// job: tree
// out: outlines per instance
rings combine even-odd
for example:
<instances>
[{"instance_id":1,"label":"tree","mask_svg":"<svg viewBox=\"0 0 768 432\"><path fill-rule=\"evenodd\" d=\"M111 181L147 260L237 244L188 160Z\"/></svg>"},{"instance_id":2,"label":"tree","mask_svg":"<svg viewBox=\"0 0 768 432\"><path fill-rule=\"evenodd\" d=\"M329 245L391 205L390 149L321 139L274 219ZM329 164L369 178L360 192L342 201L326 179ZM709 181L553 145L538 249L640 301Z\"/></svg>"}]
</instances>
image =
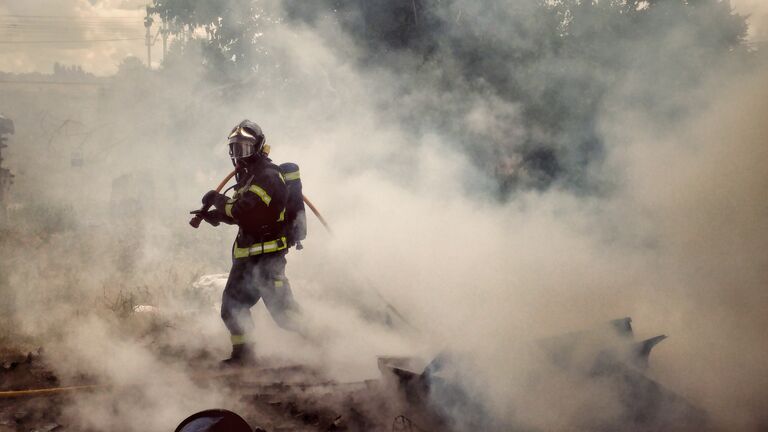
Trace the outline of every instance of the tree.
<instances>
[{"instance_id":1,"label":"tree","mask_svg":"<svg viewBox=\"0 0 768 432\"><path fill-rule=\"evenodd\" d=\"M157 14L170 26L170 33L176 35L184 43L200 42L205 63L214 76L221 80L239 79L256 71L260 56L267 55L258 43L261 36L275 20L269 16L257 0L230 0L213 2L201 0L154 0L149 12ZM199 29L204 31L205 37L197 36Z\"/></svg>"},{"instance_id":2,"label":"tree","mask_svg":"<svg viewBox=\"0 0 768 432\"><path fill-rule=\"evenodd\" d=\"M126 56L123 60L118 66L117 75L127 77L135 77L140 75L144 73L147 69L143 62L139 58L135 56Z\"/></svg>"},{"instance_id":3,"label":"tree","mask_svg":"<svg viewBox=\"0 0 768 432\"><path fill-rule=\"evenodd\" d=\"M504 0L320 0L309 6L300 0L285 0L293 19L311 21L321 14L317 9L333 10L339 21L367 52L362 63L392 69L400 77L411 77L412 84L403 86L403 93L427 92L436 96L419 99L428 106L398 109L403 112L420 112L420 124L404 116L403 123L431 130L441 130L451 137L458 137L479 165L498 174L501 183L513 189L519 187L545 188L556 182L575 188L589 188L588 167L602 158L604 144L597 129L600 112L607 98L622 92L624 100L655 116L658 128L686 113L686 98L674 98L669 95L693 91L711 71L746 53L745 38L747 28L745 18L733 13L728 0L523 0L515 2ZM477 130L466 124L478 102L510 105L509 116L496 109L496 129ZM414 71L412 62L392 61L392 56L409 56L421 60ZM505 169L494 166L499 159L511 161Z\"/></svg>"},{"instance_id":4,"label":"tree","mask_svg":"<svg viewBox=\"0 0 768 432\"><path fill-rule=\"evenodd\" d=\"M403 81L390 101L402 115L399 122L415 129L438 130L461 144L483 170L495 173L503 189L546 188L558 183L577 190L592 187L587 174L591 165L600 162L605 147L597 126L605 102L620 95L623 101L649 114L659 129L685 115L690 105L684 96L730 60L745 55L746 18L732 12L729 0L436 0L283 0L286 18L313 23L319 16L332 16L364 51L359 65L389 69ZM261 36L282 20L269 15L257 0L155 0L150 11L160 15L186 44L200 42L206 69L215 80L236 81L255 75L264 65L280 66L260 44ZM485 104L492 112L494 127L476 127L470 124L479 106ZM431 96L414 98L409 93ZM410 61L398 61L401 55Z\"/></svg>"}]
</instances>

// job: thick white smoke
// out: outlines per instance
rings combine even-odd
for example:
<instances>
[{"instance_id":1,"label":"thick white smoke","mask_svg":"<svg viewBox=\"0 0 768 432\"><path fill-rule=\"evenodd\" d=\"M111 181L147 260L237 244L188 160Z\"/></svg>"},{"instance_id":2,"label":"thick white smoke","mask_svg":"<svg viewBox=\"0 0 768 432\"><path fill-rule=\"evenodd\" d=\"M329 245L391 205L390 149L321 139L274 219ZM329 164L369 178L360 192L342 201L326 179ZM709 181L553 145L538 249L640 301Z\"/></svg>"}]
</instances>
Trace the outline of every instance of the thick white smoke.
<instances>
[{"instance_id":1,"label":"thick white smoke","mask_svg":"<svg viewBox=\"0 0 768 432\"><path fill-rule=\"evenodd\" d=\"M765 67L748 73L717 70L690 94L661 89L693 111L684 119L655 128L658 112L638 110L629 102L650 80L640 71L604 98L598 128L605 145L605 161L589 173L605 185L600 194L575 194L566 188L520 192L503 205L494 196L495 179L461 150L468 148L438 129L417 132L397 120L451 113L451 120L494 137L521 138L526 127L515 104L472 90L435 94L386 69L358 66L359 47L332 21L320 20L312 25L285 22L266 31L262 42L280 69L239 85L223 86L206 81L193 66L181 63L159 73L118 76L104 91L8 93L0 108L16 117L18 132L7 162L20 173L12 195L17 207L13 242L2 245L14 315L13 332L51 345L60 375L71 376L84 369L114 386L114 393L79 402L70 414L93 428L167 429L194 409L227 402L217 391L195 385L186 367L146 346L153 334L143 324L114 318L123 293L157 304L177 319L162 341L186 355L200 349L226 356L228 335L213 308L186 320L181 313L203 293L189 292L190 283L200 274L226 272L233 228L188 228L186 212L230 169L223 142L229 127L246 117L258 122L266 132L275 160L299 163L306 193L329 218L336 234L328 235L310 214L310 235L302 252L288 254L288 273L318 345L313 347L273 326L260 305L254 308L261 353L319 366L341 380L376 376L375 355L417 353L427 357L446 347L468 353L480 370L467 384L496 416L512 415L525 425L548 430L567 430L619 414L611 393L598 384L580 382L544 365L527 341L631 315L640 334L667 333L672 337L654 352L651 371L666 384L709 411L722 429L757 430L764 421L766 344L760 330L765 323L766 245L765 156ZM361 318L358 307L376 296L376 290L404 314L418 331L394 332ZM81 149L85 163L81 169L67 166L73 149ZM585 62L548 57L542 68L562 62L586 68ZM407 99L390 101L392 89L411 89ZM69 118L87 126L77 129L56 129ZM681 32L659 34L660 42L687 36ZM662 74L673 58L647 67ZM532 377L542 377L531 393L523 391ZM163 406L137 423L136 413ZM464 8L462 19L472 19L472 8ZM103 415L106 405L117 415ZM142 397L130 392L142 386Z\"/></svg>"}]
</instances>

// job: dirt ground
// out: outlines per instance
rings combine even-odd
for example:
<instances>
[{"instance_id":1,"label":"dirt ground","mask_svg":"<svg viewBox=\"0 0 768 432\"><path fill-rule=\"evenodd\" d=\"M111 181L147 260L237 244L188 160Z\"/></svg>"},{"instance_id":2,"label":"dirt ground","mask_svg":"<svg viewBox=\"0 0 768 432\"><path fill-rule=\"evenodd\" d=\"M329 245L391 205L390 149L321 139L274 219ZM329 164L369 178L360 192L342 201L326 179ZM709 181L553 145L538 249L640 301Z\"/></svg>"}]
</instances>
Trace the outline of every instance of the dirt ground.
<instances>
[{"instance_id":1,"label":"dirt ground","mask_svg":"<svg viewBox=\"0 0 768 432\"><path fill-rule=\"evenodd\" d=\"M62 406L66 403L68 396L62 394L42 397L30 397L0 398L0 432L21 431L38 431L63 430L59 424ZM0 349L0 391L58 387L61 383L58 378L49 370L41 360L42 355L38 352L23 353L9 349Z\"/></svg>"},{"instance_id":2,"label":"dirt ground","mask_svg":"<svg viewBox=\"0 0 768 432\"><path fill-rule=\"evenodd\" d=\"M265 359L260 365L248 368L220 369L211 358L195 359L201 384L224 388L232 406L241 407L236 411L257 431L361 431L420 430L405 414L401 400L384 380L372 380L349 383L339 383L326 379L316 371L300 365L281 365ZM21 395L12 397L0 393L0 432L22 431L26 432L81 431L90 430L75 419L68 417L65 408L85 394L111 391L108 387L98 385L95 380L84 375L63 382L50 370L44 349L26 353L3 348L0 352L0 391L39 389L94 385L90 387L50 394Z\"/></svg>"}]
</instances>

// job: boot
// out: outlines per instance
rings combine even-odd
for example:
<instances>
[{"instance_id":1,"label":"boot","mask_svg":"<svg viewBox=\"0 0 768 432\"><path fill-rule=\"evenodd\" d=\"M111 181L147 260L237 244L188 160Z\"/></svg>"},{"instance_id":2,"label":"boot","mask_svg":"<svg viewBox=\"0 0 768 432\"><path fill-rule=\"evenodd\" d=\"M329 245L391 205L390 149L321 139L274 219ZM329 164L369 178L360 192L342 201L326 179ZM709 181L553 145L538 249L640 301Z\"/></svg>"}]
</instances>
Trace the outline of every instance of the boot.
<instances>
[{"instance_id":1,"label":"boot","mask_svg":"<svg viewBox=\"0 0 768 432\"><path fill-rule=\"evenodd\" d=\"M240 366L255 365L256 363L255 353L251 344L246 343L242 344L233 345L230 358L221 361L222 366Z\"/></svg>"}]
</instances>

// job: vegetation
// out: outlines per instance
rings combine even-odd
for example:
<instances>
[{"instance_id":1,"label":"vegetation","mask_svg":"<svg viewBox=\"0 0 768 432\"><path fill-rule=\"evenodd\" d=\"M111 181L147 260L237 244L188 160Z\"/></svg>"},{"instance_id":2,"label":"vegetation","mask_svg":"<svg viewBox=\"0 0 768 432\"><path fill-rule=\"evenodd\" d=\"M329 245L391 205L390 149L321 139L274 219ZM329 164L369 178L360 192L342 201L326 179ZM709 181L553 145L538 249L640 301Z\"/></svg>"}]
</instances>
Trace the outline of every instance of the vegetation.
<instances>
[{"instance_id":1,"label":"vegetation","mask_svg":"<svg viewBox=\"0 0 768 432\"><path fill-rule=\"evenodd\" d=\"M335 19L363 50L360 66L390 69L406 81L389 103L403 115L393 120L423 131L440 130L470 154L482 169L495 174L500 184L502 197L519 188L545 188L555 185L586 191L594 186L587 174L591 165L601 162L604 144L598 131L598 116L608 97L619 92L638 109L654 114L660 124L685 114L688 104L670 96L670 89L680 94L693 89L713 71L732 59L747 57L746 18L733 13L727 0L532 0L516 2L489 0L479 5L461 0L321 0L312 2L285 0L283 4L287 20L312 23L323 17ZM258 80L265 68L279 68L279 62L261 45L261 37L280 21L261 7L263 2L247 0L208 2L193 0L155 0L151 10L167 20L180 38L175 51L182 52L192 44L201 44L206 71L217 81L236 82L246 78ZM471 115L473 98L496 101L514 111L515 118L499 118L500 130L478 130L467 127L465 119ZM434 96L431 101L418 100L419 106L409 106L402 101L420 90ZM412 61L396 61L406 55Z\"/></svg>"},{"instance_id":2,"label":"vegetation","mask_svg":"<svg viewBox=\"0 0 768 432\"><path fill-rule=\"evenodd\" d=\"M211 77L221 81L240 79L258 70L259 63L266 64L261 57L268 56L268 52L260 46L259 39L276 20L268 15L259 1L245 0L232 0L217 2L194 0L155 0L149 11L162 17L169 25L169 33L177 37L182 45L191 42L200 42L206 65L211 73ZM177 46L178 53L183 54L185 46ZM206 36L199 37L200 31Z\"/></svg>"}]
</instances>

